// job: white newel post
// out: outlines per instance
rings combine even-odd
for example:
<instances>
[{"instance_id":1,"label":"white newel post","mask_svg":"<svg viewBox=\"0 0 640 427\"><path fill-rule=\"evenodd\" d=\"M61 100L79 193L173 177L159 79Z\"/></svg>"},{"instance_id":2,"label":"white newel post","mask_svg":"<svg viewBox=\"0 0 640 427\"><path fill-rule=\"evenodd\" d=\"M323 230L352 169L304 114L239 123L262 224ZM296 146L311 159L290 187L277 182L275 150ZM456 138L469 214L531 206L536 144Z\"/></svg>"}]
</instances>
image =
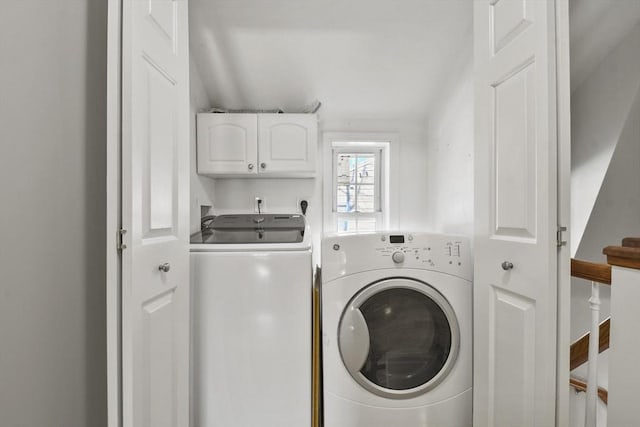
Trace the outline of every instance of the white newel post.
<instances>
[{"instance_id":1,"label":"white newel post","mask_svg":"<svg viewBox=\"0 0 640 427\"><path fill-rule=\"evenodd\" d=\"M640 419L640 404L638 388L640 384L640 371L637 366L640 359L640 269L613 266L612 271L610 347L609 362L609 394L607 419L609 426L637 426Z\"/></svg>"},{"instance_id":2,"label":"white newel post","mask_svg":"<svg viewBox=\"0 0 640 427\"><path fill-rule=\"evenodd\" d=\"M589 301L591 312L591 323L588 354L588 375L587 379L585 427L596 427L597 419L597 407L598 389L597 378L598 366L599 344L599 322L601 301L599 295L599 284L592 281L591 294Z\"/></svg>"}]
</instances>

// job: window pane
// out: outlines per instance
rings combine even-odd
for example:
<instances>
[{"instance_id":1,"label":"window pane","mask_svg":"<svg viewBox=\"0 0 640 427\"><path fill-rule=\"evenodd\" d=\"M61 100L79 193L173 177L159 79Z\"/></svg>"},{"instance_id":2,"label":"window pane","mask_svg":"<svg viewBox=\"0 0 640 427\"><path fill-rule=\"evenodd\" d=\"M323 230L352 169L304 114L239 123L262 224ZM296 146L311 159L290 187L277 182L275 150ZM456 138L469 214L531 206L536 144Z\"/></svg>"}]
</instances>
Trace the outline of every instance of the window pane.
<instances>
[{"instance_id":1,"label":"window pane","mask_svg":"<svg viewBox=\"0 0 640 427\"><path fill-rule=\"evenodd\" d=\"M353 151L346 147L340 147L333 150L333 192L335 197L333 202L334 212L338 214L335 228L339 232L376 231L378 218L372 214L381 212L380 201L382 197L380 185L381 167L380 159L382 150L377 147L371 147L371 150L360 147Z\"/></svg>"},{"instance_id":2,"label":"window pane","mask_svg":"<svg viewBox=\"0 0 640 427\"><path fill-rule=\"evenodd\" d=\"M336 212L355 212L356 205L355 204L355 185L338 185L336 189Z\"/></svg>"},{"instance_id":3,"label":"window pane","mask_svg":"<svg viewBox=\"0 0 640 427\"><path fill-rule=\"evenodd\" d=\"M338 184L355 184L355 168L357 159L354 154L346 153L339 153L337 157L336 168L336 176Z\"/></svg>"},{"instance_id":4,"label":"window pane","mask_svg":"<svg viewBox=\"0 0 640 427\"><path fill-rule=\"evenodd\" d=\"M375 212L375 187L372 185L357 185L357 211L365 213L371 213Z\"/></svg>"},{"instance_id":5,"label":"window pane","mask_svg":"<svg viewBox=\"0 0 640 427\"><path fill-rule=\"evenodd\" d=\"M375 154L359 154L357 158L357 182L367 184L375 184Z\"/></svg>"}]
</instances>

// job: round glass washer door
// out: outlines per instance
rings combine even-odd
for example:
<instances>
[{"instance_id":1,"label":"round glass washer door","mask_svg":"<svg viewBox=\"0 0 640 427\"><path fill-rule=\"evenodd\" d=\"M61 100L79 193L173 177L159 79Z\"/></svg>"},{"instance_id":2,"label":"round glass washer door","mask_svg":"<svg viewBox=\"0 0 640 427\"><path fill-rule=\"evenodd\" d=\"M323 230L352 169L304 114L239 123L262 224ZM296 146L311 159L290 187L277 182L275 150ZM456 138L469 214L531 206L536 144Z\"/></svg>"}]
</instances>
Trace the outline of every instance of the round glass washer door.
<instances>
[{"instance_id":1,"label":"round glass washer door","mask_svg":"<svg viewBox=\"0 0 640 427\"><path fill-rule=\"evenodd\" d=\"M338 329L338 345L343 362L350 375L364 388L379 396L400 399L415 397L428 391L444 379L454 365L458 353L460 338L459 326L453 309L444 296L427 283L407 278L389 278L369 285L353 297L343 312Z\"/></svg>"}]
</instances>

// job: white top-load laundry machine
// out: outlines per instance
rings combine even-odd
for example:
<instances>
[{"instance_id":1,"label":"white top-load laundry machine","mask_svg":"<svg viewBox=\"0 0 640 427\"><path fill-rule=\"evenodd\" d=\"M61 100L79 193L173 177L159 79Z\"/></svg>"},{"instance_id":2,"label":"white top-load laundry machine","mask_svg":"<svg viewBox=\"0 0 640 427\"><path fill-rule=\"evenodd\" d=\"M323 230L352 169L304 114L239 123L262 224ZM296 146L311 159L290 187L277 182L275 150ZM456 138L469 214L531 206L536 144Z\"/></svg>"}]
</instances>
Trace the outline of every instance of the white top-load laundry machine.
<instances>
[{"instance_id":1,"label":"white top-load laundry machine","mask_svg":"<svg viewBox=\"0 0 640 427\"><path fill-rule=\"evenodd\" d=\"M303 215L246 215L224 215L216 217L207 229L193 235L191 241L192 321L192 422L194 427L297 427L310 425L311 419L312 274L311 239Z\"/></svg>"},{"instance_id":2,"label":"white top-load laundry machine","mask_svg":"<svg viewBox=\"0 0 640 427\"><path fill-rule=\"evenodd\" d=\"M467 238L423 233L371 233L324 237L322 244L322 291L324 427L472 427L472 259Z\"/></svg>"}]
</instances>

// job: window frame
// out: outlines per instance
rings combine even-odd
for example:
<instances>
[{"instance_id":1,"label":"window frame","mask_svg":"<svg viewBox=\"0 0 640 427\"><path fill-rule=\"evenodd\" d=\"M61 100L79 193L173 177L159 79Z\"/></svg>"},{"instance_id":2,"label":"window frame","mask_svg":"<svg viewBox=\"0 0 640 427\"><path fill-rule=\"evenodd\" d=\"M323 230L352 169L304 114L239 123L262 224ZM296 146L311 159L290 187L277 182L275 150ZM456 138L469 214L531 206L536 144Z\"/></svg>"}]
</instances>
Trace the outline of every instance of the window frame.
<instances>
[{"instance_id":1,"label":"window frame","mask_svg":"<svg viewBox=\"0 0 640 427\"><path fill-rule=\"evenodd\" d=\"M357 219L376 218L376 231L390 229L390 184L392 147L396 146L395 142L397 138L396 134L386 133L332 132L327 132L323 135L324 151L324 210L323 232L327 234L336 234L353 232L338 231L338 218L351 217ZM376 156L376 168L379 172L376 177L378 197L377 205L373 212L368 213L362 212L337 212L337 157L338 153L370 153Z\"/></svg>"}]
</instances>

